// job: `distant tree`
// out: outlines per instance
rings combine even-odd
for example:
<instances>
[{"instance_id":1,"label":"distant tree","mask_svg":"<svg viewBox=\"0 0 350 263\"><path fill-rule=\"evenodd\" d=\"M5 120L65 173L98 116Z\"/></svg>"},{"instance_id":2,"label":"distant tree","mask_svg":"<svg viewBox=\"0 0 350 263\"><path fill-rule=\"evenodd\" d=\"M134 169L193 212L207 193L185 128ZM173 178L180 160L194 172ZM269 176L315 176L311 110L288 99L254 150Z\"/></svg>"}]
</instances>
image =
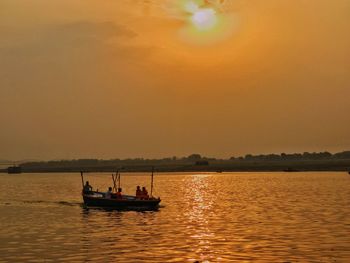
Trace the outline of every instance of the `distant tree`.
<instances>
[{"instance_id":1,"label":"distant tree","mask_svg":"<svg viewBox=\"0 0 350 263\"><path fill-rule=\"evenodd\" d=\"M294 153L294 158L296 159L300 159L298 160L302 159L302 154L298 153L296 153L295 155Z\"/></svg>"},{"instance_id":2,"label":"distant tree","mask_svg":"<svg viewBox=\"0 0 350 263\"><path fill-rule=\"evenodd\" d=\"M251 154L247 154L246 156L245 154L245 159L248 160L252 160L253 159L253 155Z\"/></svg>"},{"instance_id":3,"label":"distant tree","mask_svg":"<svg viewBox=\"0 0 350 263\"><path fill-rule=\"evenodd\" d=\"M271 161L275 160L279 160L280 159L280 155L274 154L269 154L265 156L266 161L267 160L271 160Z\"/></svg>"},{"instance_id":4,"label":"distant tree","mask_svg":"<svg viewBox=\"0 0 350 263\"><path fill-rule=\"evenodd\" d=\"M319 152L319 157L322 159L328 159L332 157L332 154L328 152L321 152L320 154Z\"/></svg>"},{"instance_id":5,"label":"distant tree","mask_svg":"<svg viewBox=\"0 0 350 263\"><path fill-rule=\"evenodd\" d=\"M200 166L204 166L209 165L209 162L206 160L200 160L202 161L197 161L196 160L195 165Z\"/></svg>"},{"instance_id":6,"label":"distant tree","mask_svg":"<svg viewBox=\"0 0 350 263\"><path fill-rule=\"evenodd\" d=\"M310 159L311 158L311 154L308 152L304 152L302 156L303 156L303 159Z\"/></svg>"},{"instance_id":7,"label":"distant tree","mask_svg":"<svg viewBox=\"0 0 350 263\"><path fill-rule=\"evenodd\" d=\"M338 159L350 159L350 151L343 151L345 152L341 152L334 154L334 157Z\"/></svg>"},{"instance_id":8,"label":"distant tree","mask_svg":"<svg viewBox=\"0 0 350 263\"><path fill-rule=\"evenodd\" d=\"M190 160L194 161L199 160L203 159L202 158L200 154L192 154L188 156L187 159Z\"/></svg>"}]
</instances>

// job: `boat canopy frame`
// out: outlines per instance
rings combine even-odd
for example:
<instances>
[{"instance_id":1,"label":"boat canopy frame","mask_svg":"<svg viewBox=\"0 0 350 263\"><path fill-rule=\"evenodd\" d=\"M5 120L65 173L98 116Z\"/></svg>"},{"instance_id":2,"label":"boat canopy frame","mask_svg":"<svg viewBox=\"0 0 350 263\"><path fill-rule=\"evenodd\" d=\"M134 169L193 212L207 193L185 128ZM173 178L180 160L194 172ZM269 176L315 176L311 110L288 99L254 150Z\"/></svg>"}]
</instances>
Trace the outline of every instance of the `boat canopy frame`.
<instances>
[{"instance_id":1,"label":"boat canopy frame","mask_svg":"<svg viewBox=\"0 0 350 263\"><path fill-rule=\"evenodd\" d=\"M120 169L115 170L117 171L111 173L113 184L113 191L116 192L117 192L118 189L121 188L121 176ZM150 197L153 198L154 182L154 166L151 166L151 184ZM84 188L85 182L84 177L84 173L91 173L87 171L80 171L82 185L82 189Z\"/></svg>"}]
</instances>

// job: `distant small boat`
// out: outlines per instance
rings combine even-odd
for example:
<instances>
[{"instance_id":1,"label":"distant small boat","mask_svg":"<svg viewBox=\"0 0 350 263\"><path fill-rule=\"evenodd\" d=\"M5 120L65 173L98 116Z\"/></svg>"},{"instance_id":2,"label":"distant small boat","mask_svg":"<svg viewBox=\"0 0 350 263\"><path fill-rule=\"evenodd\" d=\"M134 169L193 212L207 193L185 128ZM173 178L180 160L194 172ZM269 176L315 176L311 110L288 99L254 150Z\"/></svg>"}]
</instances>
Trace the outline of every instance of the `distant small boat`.
<instances>
[{"instance_id":1,"label":"distant small boat","mask_svg":"<svg viewBox=\"0 0 350 263\"><path fill-rule=\"evenodd\" d=\"M13 165L15 166L11 166L7 168L7 173L10 174L18 174L22 173L22 168L19 166Z\"/></svg>"},{"instance_id":2,"label":"distant small boat","mask_svg":"<svg viewBox=\"0 0 350 263\"><path fill-rule=\"evenodd\" d=\"M115 192L110 195L110 197L106 197L106 193L102 192L94 191L82 191L82 195L84 203L87 207L97 207L110 209L121 210L156 210L159 206L161 199L153 197L152 193L153 189L153 168L152 172L151 191L150 196L145 198L141 198L137 196L128 195L124 195L118 196ZM117 173L112 175L113 183L114 185L113 190L120 188L120 175L121 174ZM83 172L81 172L82 184L84 189L84 181ZM118 181L118 187L115 185Z\"/></svg>"},{"instance_id":3,"label":"distant small boat","mask_svg":"<svg viewBox=\"0 0 350 263\"><path fill-rule=\"evenodd\" d=\"M299 172L299 170L292 168L288 168L282 171L286 172Z\"/></svg>"}]
</instances>

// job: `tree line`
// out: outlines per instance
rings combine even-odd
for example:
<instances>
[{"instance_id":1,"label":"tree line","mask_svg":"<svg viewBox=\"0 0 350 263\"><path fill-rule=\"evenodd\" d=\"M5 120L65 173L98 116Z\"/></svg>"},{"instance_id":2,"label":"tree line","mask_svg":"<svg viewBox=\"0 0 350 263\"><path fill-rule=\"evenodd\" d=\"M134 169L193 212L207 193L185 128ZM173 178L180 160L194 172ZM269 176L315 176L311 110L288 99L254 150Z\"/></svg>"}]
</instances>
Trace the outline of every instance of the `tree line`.
<instances>
[{"instance_id":1,"label":"tree line","mask_svg":"<svg viewBox=\"0 0 350 263\"><path fill-rule=\"evenodd\" d=\"M350 150L337 153L323 152L318 152L308 153L310 152L298 153L264 154L257 155L249 154L238 157L233 157L226 159L222 159L206 157L199 154L194 154L184 157L170 157L158 159L137 158L117 159L104 160L102 159L83 159L63 160L59 160L36 162L28 162L21 165L23 167L63 167L67 166L72 167L79 167L90 166L94 167L99 166L113 166L152 165L189 164L200 161L217 162L229 162L264 161L297 161L320 160L350 160Z\"/></svg>"}]
</instances>

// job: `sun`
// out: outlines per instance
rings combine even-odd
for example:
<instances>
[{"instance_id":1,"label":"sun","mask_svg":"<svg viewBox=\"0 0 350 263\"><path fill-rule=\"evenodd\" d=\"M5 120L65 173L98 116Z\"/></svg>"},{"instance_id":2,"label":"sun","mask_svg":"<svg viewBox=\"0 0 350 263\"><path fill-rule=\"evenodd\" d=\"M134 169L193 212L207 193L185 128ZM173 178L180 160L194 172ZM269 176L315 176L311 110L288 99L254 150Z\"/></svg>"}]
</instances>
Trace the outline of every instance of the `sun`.
<instances>
[{"instance_id":1,"label":"sun","mask_svg":"<svg viewBox=\"0 0 350 263\"><path fill-rule=\"evenodd\" d=\"M191 20L193 24L197 29L201 31L212 30L217 25L218 21L218 19L215 10L211 8L198 8L193 14L191 18Z\"/></svg>"},{"instance_id":2,"label":"sun","mask_svg":"<svg viewBox=\"0 0 350 263\"><path fill-rule=\"evenodd\" d=\"M177 4L171 5L167 9L172 18L176 18L183 22L178 25L182 25L178 32L181 39L191 44L206 46L220 42L230 37L235 29L237 24L236 16L231 12L226 11L223 6L226 1L220 0L177 0ZM176 1L170 0L173 4Z\"/></svg>"}]
</instances>

